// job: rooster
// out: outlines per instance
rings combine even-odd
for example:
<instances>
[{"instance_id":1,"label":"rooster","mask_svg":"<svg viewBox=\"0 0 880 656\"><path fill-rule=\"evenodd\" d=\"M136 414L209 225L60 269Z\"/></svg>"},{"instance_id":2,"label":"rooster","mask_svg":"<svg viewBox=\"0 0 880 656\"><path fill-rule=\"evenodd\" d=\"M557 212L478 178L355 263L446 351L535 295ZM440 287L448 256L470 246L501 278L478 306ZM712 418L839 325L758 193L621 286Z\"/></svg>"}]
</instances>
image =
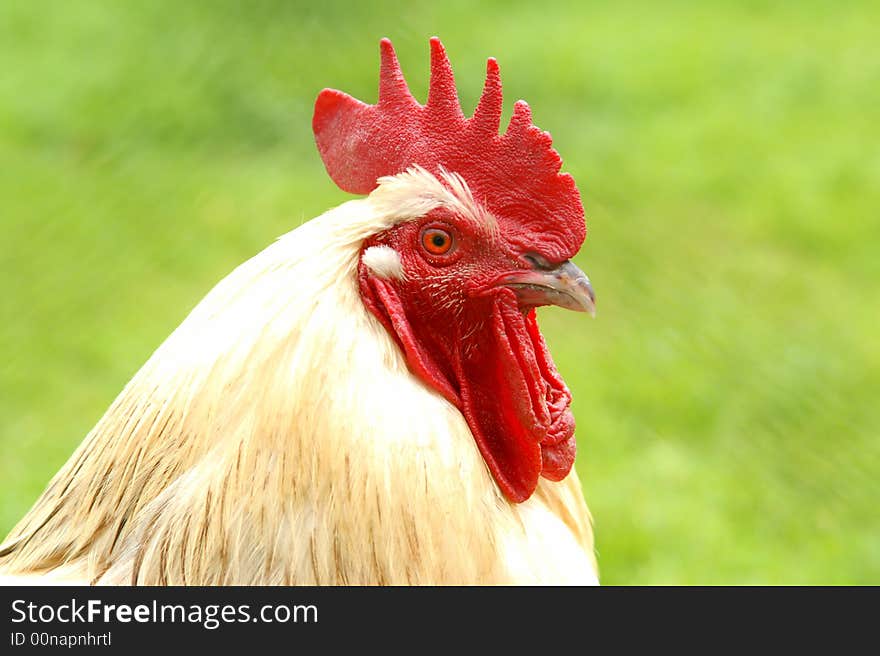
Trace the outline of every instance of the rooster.
<instances>
[{"instance_id":1,"label":"rooster","mask_svg":"<svg viewBox=\"0 0 880 656\"><path fill-rule=\"evenodd\" d=\"M471 119L462 115L448 58L438 38L431 39L431 78L427 103L418 104L408 89L390 41L382 39L378 103L371 106L330 88L317 97L312 127L327 173L345 191L367 196L344 203L283 236L218 283L140 369L0 547L0 574L19 583L334 585L357 584L597 584L590 515L574 468L575 438L570 392L558 373L536 322L535 307L553 305L593 313L594 295L588 279L571 261L587 236L581 199L547 133L533 126L527 103L518 101L506 132L499 135L502 95L498 64L489 58L483 94Z\"/></svg>"}]
</instances>

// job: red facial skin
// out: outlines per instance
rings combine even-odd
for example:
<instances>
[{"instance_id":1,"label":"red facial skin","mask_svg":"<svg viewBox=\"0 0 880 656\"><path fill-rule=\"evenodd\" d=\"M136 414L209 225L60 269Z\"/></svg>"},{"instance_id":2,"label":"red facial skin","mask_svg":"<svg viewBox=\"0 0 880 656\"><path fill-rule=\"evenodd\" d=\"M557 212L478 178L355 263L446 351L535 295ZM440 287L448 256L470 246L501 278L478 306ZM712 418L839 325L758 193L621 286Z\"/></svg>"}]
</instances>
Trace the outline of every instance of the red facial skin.
<instances>
[{"instance_id":1,"label":"red facial skin","mask_svg":"<svg viewBox=\"0 0 880 656\"><path fill-rule=\"evenodd\" d=\"M505 274L532 269L521 246L504 239L503 229L495 230L440 209L419 220L407 222L369 240L364 246L388 245L400 254L406 280L387 279L376 276L362 261L359 270L360 291L367 308L385 325L402 349L412 372L454 404L464 415L480 451L500 489L512 502L524 502L535 490L540 476L557 481L567 476L575 459L574 419L570 410L571 396L556 369L537 325L534 307L522 307L513 291L497 283ZM431 253L423 231L437 227L452 236L452 247L443 254Z\"/></svg>"}]
</instances>

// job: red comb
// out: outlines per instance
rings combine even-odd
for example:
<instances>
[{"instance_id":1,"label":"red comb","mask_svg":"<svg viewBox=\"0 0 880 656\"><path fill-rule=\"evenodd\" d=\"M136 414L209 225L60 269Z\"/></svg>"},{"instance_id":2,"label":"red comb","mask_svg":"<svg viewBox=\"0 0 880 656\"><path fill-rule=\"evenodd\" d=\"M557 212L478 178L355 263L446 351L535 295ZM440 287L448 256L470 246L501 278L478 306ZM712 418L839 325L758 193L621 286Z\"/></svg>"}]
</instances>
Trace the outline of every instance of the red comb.
<instances>
[{"instance_id":1,"label":"red comb","mask_svg":"<svg viewBox=\"0 0 880 656\"><path fill-rule=\"evenodd\" d=\"M462 176L475 196L505 227L513 223L519 229L507 234L527 248L536 231L548 247L542 255L564 259L574 256L585 238L584 214L576 184L570 175L558 173L563 162L552 146L551 136L533 125L528 104L517 100L507 132L499 136L502 107L502 91L497 61L490 57L483 93L472 118L465 118L460 106L450 64L439 38L431 38L431 77L427 103L423 106L412 97L389 39L380 41L381 61L378 103L370 106L340 91L325 88L318 96L312 123L317 145L329 175L346 192L366 194L376 188L378 177L396 174L415 164L435 173L441 167Z\"/></svg>"}]
</instances>

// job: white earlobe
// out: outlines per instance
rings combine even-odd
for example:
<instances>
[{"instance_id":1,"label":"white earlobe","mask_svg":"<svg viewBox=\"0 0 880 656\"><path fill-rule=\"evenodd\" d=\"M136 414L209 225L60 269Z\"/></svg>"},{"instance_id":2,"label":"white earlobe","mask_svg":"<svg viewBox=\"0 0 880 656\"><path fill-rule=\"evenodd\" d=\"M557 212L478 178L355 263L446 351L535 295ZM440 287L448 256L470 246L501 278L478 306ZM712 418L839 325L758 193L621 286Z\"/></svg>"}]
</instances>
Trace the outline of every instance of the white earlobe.
<instances>
[{"instance_id":1,"label":"white earlobe","mask_svg":"<svg viewBox=\"0 0 880 656\"><path fill-rule=\"evenodd\" d=\"M400 254L389 246L382 245L371 247L365 250L362 256L362 261L376 276L387 279L392 279L405 280L405 275L401 261Z\"/></svg>"}]
</instances>

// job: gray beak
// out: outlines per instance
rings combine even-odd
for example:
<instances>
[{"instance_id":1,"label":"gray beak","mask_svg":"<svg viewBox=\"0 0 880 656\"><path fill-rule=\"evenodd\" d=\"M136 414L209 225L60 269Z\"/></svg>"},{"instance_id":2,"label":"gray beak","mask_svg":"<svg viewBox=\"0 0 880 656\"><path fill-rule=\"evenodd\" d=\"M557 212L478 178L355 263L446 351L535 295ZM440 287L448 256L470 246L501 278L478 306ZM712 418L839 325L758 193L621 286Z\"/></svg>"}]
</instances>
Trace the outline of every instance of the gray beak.
<instances>
[{"instance_id":1,"label":"gray beak","mask_svg":"<svg viewBox=\"0 0 880 656\"><path fill-rule=\"evenodd\" d=\"M566 261L556 267L548 268L541 266L534 269L515 272L505 276L500 280L500 284L514 290L521 304L528 306L554 305L580 312L587 312L595 317L595 295L588 278L572 261Z\"/></svg>"}]
</instances>

